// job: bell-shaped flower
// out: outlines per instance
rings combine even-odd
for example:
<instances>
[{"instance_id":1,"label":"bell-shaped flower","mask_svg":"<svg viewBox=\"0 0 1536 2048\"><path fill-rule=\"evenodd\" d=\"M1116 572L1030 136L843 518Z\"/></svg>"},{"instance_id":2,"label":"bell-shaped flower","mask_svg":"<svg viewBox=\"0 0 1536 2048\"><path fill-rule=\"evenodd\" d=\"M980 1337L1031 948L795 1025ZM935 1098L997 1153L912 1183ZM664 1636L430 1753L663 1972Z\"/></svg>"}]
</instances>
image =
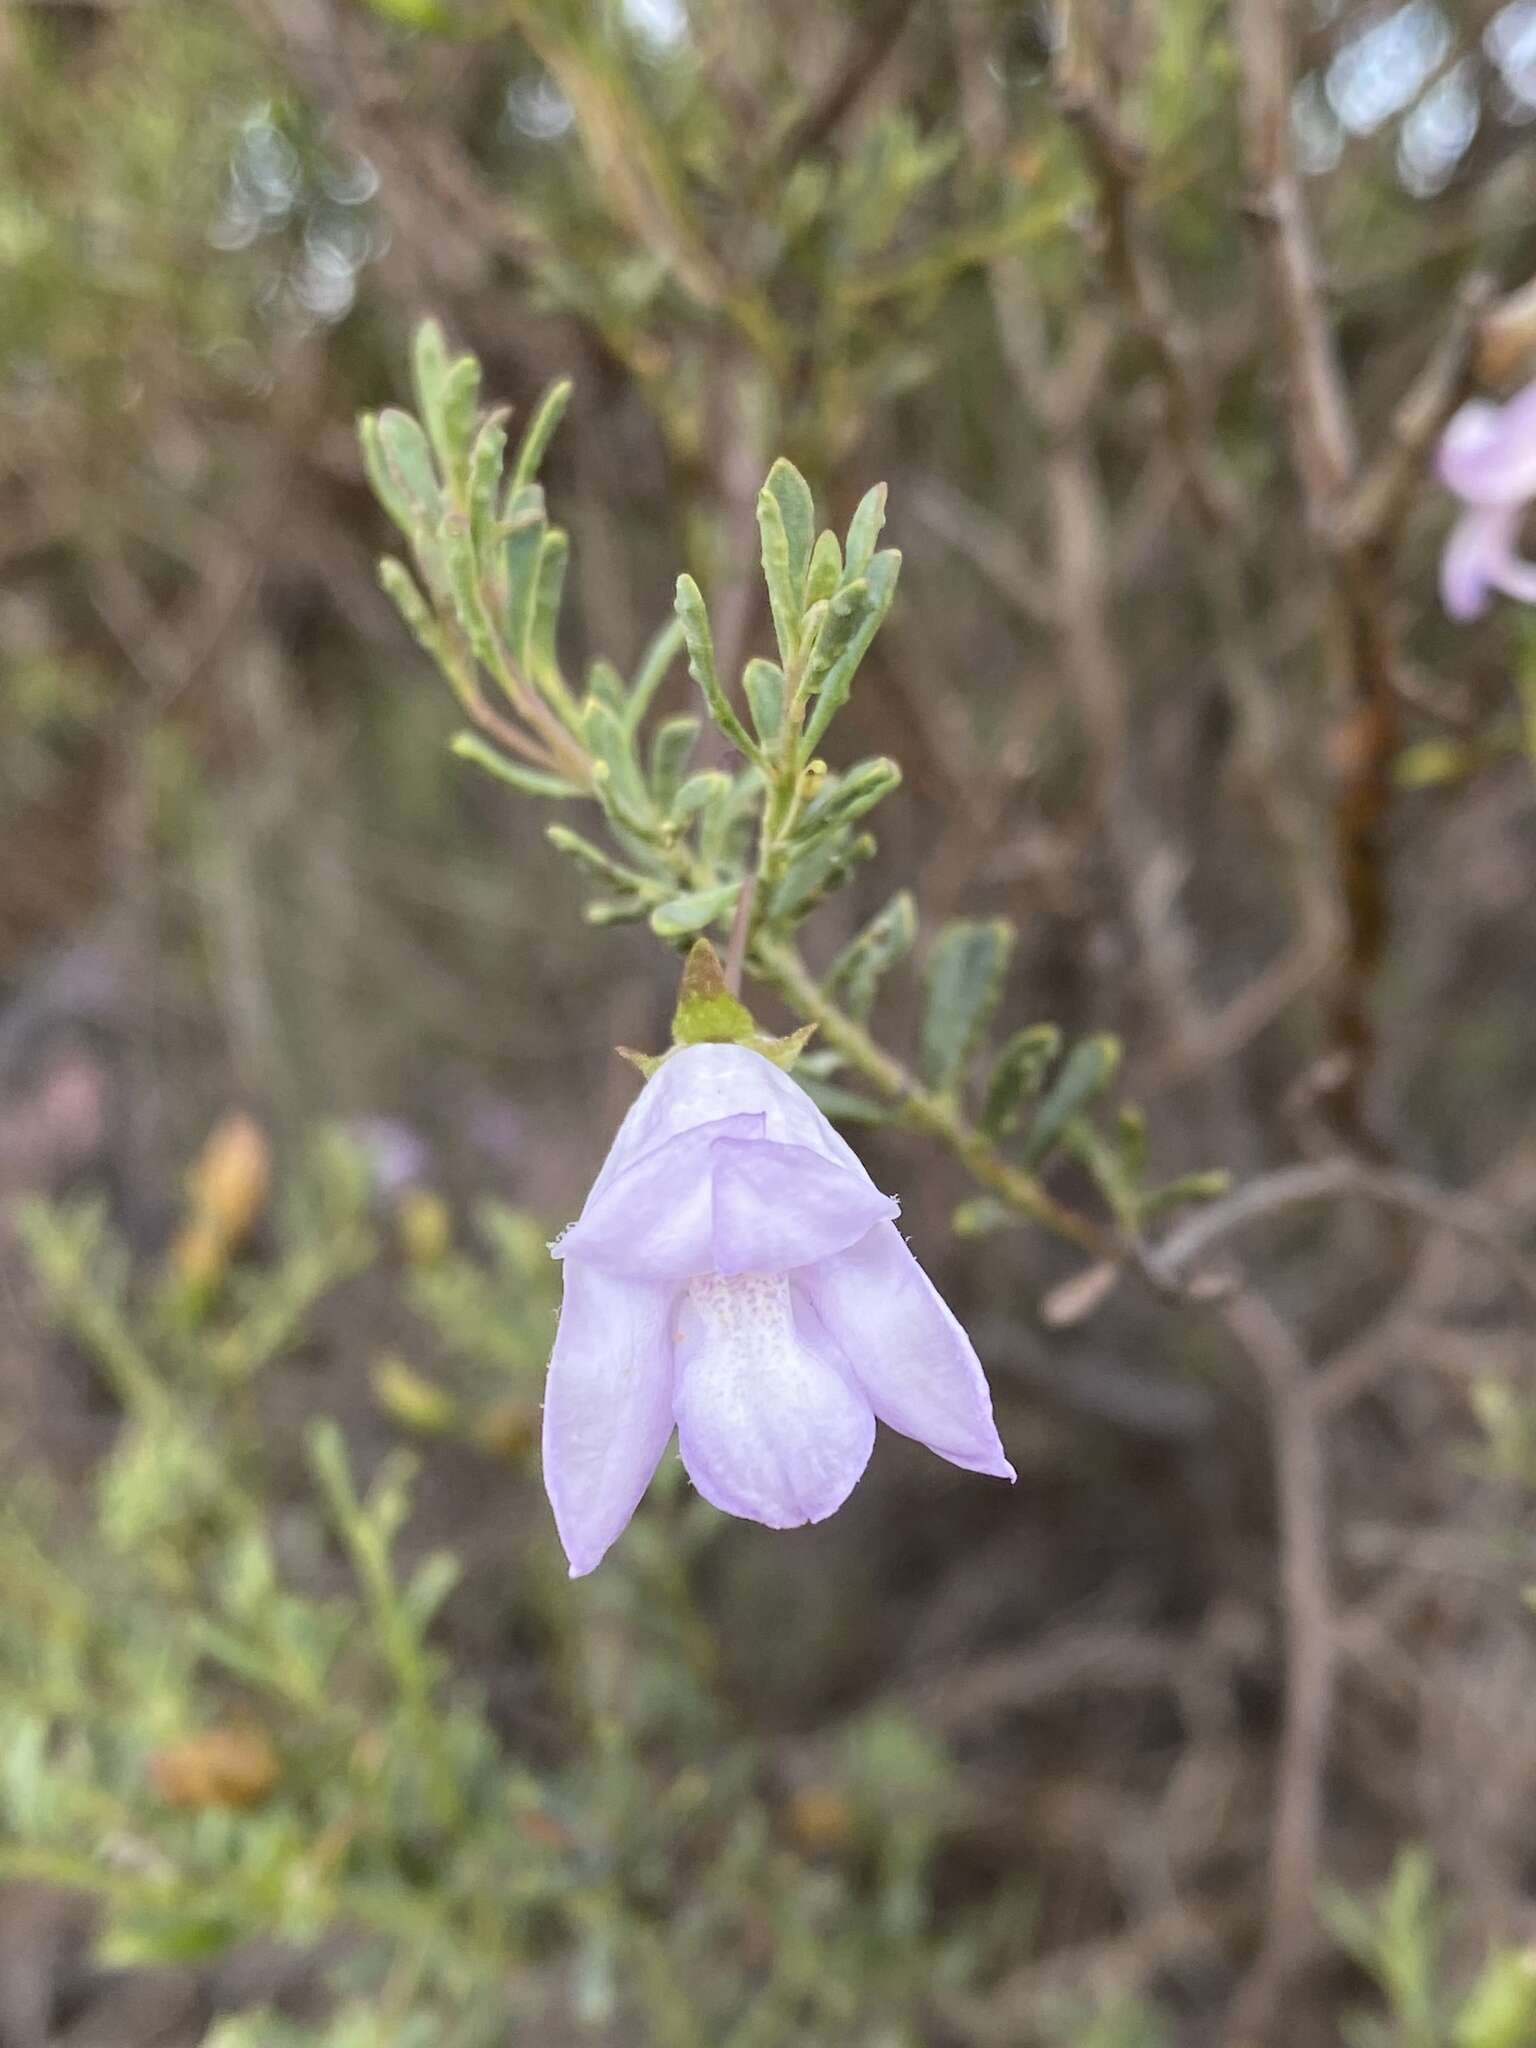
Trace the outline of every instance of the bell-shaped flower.
<instances>
[{"instance_id":1,"label":"bell-shaped flower","mask_svg":"<svg viewBox=\"0 0 1536 2048\"><path fill-rule=\"evenodd\" d=\"M877 1419L967 1469L1013 1479L994 1424L989 1392L973 1347L896 1230L897 1201L878 1192L859 1160L799 1085L762 1054L738 1043L684 1045L663 1060L624 1120L578 1220L553 1248L564 1264L564 1299L546 1389L543 1431L544 1478L573 1577L592 1571L629 1522L675 1429L683 1461L697 1489L719 1509L780 1529L825 1519L846 1500L870 1457Z\"/></svg>"},{"instance_id":2,"label":"bell-shaped flower","mask_svg":"<svg viewBox=\"0 0 1536 2048\"><path fill-rule=\"evenodd\" d=\"M1502 406L1483 401L1467 402L1450 421L1438 447L1437 468L1440 479L1467 507L1451 530L1441 562L1441 591L1446 610L1457 619L1471 619L1484 612L1494 591L1536 604L1536 565L1519 552L1519 530L1524 511L1536 494L1536 385L1535 381Z\"/></svg>"}]
</instances>

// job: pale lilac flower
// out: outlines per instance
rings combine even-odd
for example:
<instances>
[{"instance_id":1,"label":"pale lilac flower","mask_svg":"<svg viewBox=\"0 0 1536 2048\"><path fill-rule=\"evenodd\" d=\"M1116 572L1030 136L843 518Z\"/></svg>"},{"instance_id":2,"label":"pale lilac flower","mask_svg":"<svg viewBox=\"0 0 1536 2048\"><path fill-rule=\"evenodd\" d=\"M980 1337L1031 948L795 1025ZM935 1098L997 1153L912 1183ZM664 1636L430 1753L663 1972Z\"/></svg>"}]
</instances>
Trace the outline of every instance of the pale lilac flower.
<instances>
[{"instance_id":1,"label":"pale lilac flower","mask_svg":"<svg viewBox=\"0 0 1536 2048\"><path fill-rule=\"evenodd\" d=\"M553 1249L564 1262L564 1298L544 1402L544 1478L573 1577L590 1572L629 1522L676 1427L682 1459L698 1490L720 1510L780 1528L823 1520L842 1505L869 1461L877 1418L963 1468L1013 1479L994 1424L988 1388L971 1344L896 1230L897 1201L880 1194L851 1150L799 1086L765 1057L741 1045L705 1043L669 1055L626 1116L578 1220Z\"/></svg>"},{"instance_id":2,"label":"pale lilac flower","mask_svg":"<svg viewBox=\"0 0 1536 2048\"><path fill-rule=\"evenodd\" d=\"M1536 604L1536 565L1519 553L1519 527L1526 507L1536 495L1536 384L1532 382L1502 407L1485 401L1470 401L1453 416L1439 444L1437 467L1441 481L1467 505L1451 532L1441 562L1441 591L1446 610L1457 619L1470 619L1484 612L1494 590Z\"/></svg>"}]
</instances>

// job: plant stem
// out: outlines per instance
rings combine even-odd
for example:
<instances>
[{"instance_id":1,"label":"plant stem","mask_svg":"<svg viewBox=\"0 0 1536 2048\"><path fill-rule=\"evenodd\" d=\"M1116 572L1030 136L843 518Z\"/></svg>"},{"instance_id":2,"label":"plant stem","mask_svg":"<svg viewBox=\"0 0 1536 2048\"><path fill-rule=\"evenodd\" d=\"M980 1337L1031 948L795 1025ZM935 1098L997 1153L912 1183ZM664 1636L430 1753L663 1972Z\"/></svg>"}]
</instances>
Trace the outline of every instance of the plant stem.
<instances>
[{"instance_id":1,"label":"plant stem","mask_svg":"<svg viewBox=\"0 0 1536 2048\"><path fill-rule=\"evenodd\" d=\"M824 993L796 948L789 942L759 935L751 959L759 978L775 990L798 1016L817 1025L823 1042L838 1052L876 1092L896 1104L901 1120L941 1142L965 1167L978 1184L1024 1216L1086 1251L1102 1256L1113 1249L1112 1239L1102 1226L1054 1198L1034 1176L1006 1159L967 1119L953 1097L926 1089L901 1062L881 1047L862 1026Z\"/></svg>"}]
</instances>

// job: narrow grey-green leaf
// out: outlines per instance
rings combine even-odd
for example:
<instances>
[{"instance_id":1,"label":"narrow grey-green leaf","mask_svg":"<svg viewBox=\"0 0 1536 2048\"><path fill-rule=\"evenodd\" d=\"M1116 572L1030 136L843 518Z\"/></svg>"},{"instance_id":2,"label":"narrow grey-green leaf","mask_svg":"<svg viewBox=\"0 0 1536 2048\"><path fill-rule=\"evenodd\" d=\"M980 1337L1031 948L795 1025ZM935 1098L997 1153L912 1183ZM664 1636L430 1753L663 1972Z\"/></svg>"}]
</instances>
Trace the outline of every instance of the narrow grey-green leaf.
<instances>
[{"instance_id":1,"label":"narrow grey-green leaf","mask_svg":"<svg viewBox=\"0 0 1536 2048\"><path fill-rule=\"evenodd\" d=\"M637 818L643 818L649 806L645 784L634 754L631 736L621 717L600 699L592 699L582 708L581 733L593 756L607 767L609 789L623 809Z\"/></svg>"},{"instance_id":2,"label":"narrow grey-green leaf","mask_svg":"<svg viewBox=\"0 0 1536 2048\"><path fill-rule=\"evenodd\" d=\"M713 723L749 759L756 760L757 749L738 716L726 698L717 674L712 634L702 594L693 578L685 573L677 581L676 612L682 628L689 655L690 674L700 688Z\"/></svg>"},{"instance_id":3,"label":"narrow grey-green leaf","mask_svg":"<svg viewBox=\"0 0 1536 2048\"><path fill-rule=\"evenodd\" d=\"M686 714L664 720L655 729L650 752L650 781L653 797L659 809L668 812L686 773L688 764L701 730L701 720Z\"/></svg>"},{"instance_id":4,"label":"narrow grey-green leaf","mask_svg":"<svg viewBox=\"0 0 1536 2048\"><path fill-rule=\"evenodd\" d=\"M836 534L827 529L821 533L813 550L807 577L805 599L807 612L816 604L829 599L844 577L841 549Z\"/></svg>"},{"instance_id":5,"label":"narrow grey-green leaf","mask_svg":"<svg viewBox=\"0 0 1536 2048\"><path fill-rule=\"evenodd\" d=\"M442 512L441 495L428 441L417 421L409 414L390 407L378 415L378 437L385 466L398 491L408 501L413 517L431 530L435 526Z\"/></svg>"},{"instance_id":6,"label":"narrow grey-green leaf","mask_svg":"<svg viewBox=\"0 0 1536 2048\"><path fill-rule=\"evenodd\" d=\"M789 570L797 602L803 609L805 588L815 535L814 502L809 486L796 467L785 458L780 456L772 466L763 487L778 503L787 544Z\"/></svg>"},{"instance_id":7,"label":"narrow grey-green leaf","mask_svg":"<svg viewBox=\"0 0 1536 2048\"><path fill-rule=\"evenodd\" d=\"M895 1112L889 1104L882 1104L840 1085L796 1072L800 1084L826 1116L836 1123L877 1125L889 1122Z\"/></svg>"},{"instance_id":8,"label":"narrow grey-green leaf","mask_svg":"<svg viewBox=\"0 0 1536 2048\"><path fill-rule=\"evenodd\" d=\"M1016 1128L1024 1104L1038 1093L1049 1069L1059 1054L1062 1034L1055 1024L1043 1023L1023 1029L1010 1038L997 1059L989 1079L980 1126L987 1136L997 1138Z\"/></svg>"},{"instance_id":9,"label":"narrow grey-green leaf","mask_svg":"<svg viewBox=\"0 0 1536 2048\"><path fill-rule=\"evenodd\" d=\"M558 677L557 632L569 555L569 538L562 529L552 528L544 533L535 577L532 612L528 636L526 665L532 677L541 681Z\"/></svg>"},{"instance_id":10,"label":"narrow grey-green leaf","mask_svg":"<svg viewBox=\"0 0 1536 2048\"><path fill-rule=\"evenodd\" d=\"M651 928L660 936L666 938L680 937L699 931L734 911L740 887L740 883L732 882L678 896L657 906L650 915Z\"/></svg>"},{"instance_id":11,"label":"narrow grey-green leaf","mask_svg":"<svg viewBox=\"0 0 1536 2048\"><path fill-rule=\"evenodd\" d=\"M730 791L730 778L717 770L703 770L687 778L677 790L668 807L668 815L676 822L685 822L714 803Z\"/></svg>"},{"instance_id":12,"label":"narrow grey-green leaf","mask_svg":"<svg viewBox=\"0 0 1536 2048\"><path fill-rule=\"evenodd\" d=\"M359 415L358 431L365 469L375 495L394 522L408 537L413 537L420 520L416 505L396 480L385 457L378 416L370 412Z\"/></svg>"},{"instance_id":13,"label":"narrow grey-green leaf","mask_svg":"<svg viewBox=\"0 0 1536 2048\"><path fill-rule=\"evenodd\" d=\"M1096 1034L1074 1047L1028 1128L1022 1156L1026 1165L1038 1165L1057 1143L1068 1123L1085 1109L1107 1088L1119 1065L1121 1050L1119 1041L1110 1034Z\"/></svg>"},{"instance_id":14,"label":"narrow grey-green leaf","mask_svg":"<svg viewBox=\"0 0 1536 2048\"><path fill-rule=\"evenodd\" d=\"M855 821L864 815L900 784L902 777L899 765L887 757L877 757L858 764L829 783L807 808L797 828L797 842L809 843L825 832Z\"/></svg>"},{"instance_id":15,"label":"narrow grey-green leaf","mask_svg":"<svg viewBox=\"0 0 1536 2048\"><path fill-rule=\"evenodd\" d=\"M943 928L933 947L926 968L927 1004L921 1032L921 1058L924 1075L930 1086L943 1092L956 1088L997 1003L1013 942L1013 928L1005 919L959 920Z\"/></svg>"},{"instance_id":16,"label":"narrow grey-green leaf","mask_svg":"<svg viewBox=\"0 0 1536 2048\"><path fill-rule=\"evenodd\" d=\"M504 562L506 601L506 641L519 672L527 671L539 564L546 534L543 492L536 484L521 492L509 503L504 523Z\"/></svg>"},{"instance_id":17,"label":"narrow grey-green leaf","mask_svg":"<svg viewBox=\"0 0 1536 2048\"><path fill-rule=\"evenodd\" d=\"M440 457L445 473L457 480L467 475L469 450L476 429L481 375L480 364L473 355L465 354L451 362L442 387Z\"/></svg>"},{"instance_id":18,"label":"narrow grey-green leaf","mask_svg":"<svg viewBox=\"0 0 1536 2048\"><path fill-rule=\"evenodd\" d=\"M845 880L856 866L874 856L878 842L868 833L853 835L847 826L827 833L791 859L772 898L770 909L774 917L793 921L804 917Z\"/></svg>"},{"instance_id":19,"label":"narrow grey-green leaf","mask_svg":"<svg viewBox=\"0 0 1536 2048\"><path fill-rule=\"evenodd\" d=\"M561 778L532 768L505 755L478 734L466 730L455 734L449 744L452 753L475 764L525 794L554 799L577 797L584 793L575 785Z\"/></svg>"},{"instance_id":20,"label":"narrow grey-green leaf","mask_svg":"<svg viewBox=\"0 0 1536 2048\"><path fill-rule=\"evenodd\" d=\"M603 703L627 724L628 694L623 679L613 664L599 656L592 663L588 673L588 692L592 698Z\"/></svg>"},{"instance_id":21,"label":"narrow grey-green leaf","mask_svg":"<svg viewBox=\"0 0 1536 2048\"><path fill-rule=\"evenodd\" d=\"M489 615L479 577L479 564L467 518L455 511L444 518L438 538L458 621L477 660L488 670L494 672L498 663L494 627Z\"/></svg>"},{"instance_id":22,"label":"narrow grey-green leaf","mask_svg":"<svg viewBox=\"0 0 1536 2048\"><path fill-rule=\"evenodd\" d=\"M865 577L847 586L830 601L823 639L845 597L854 598L855 609L850 630L837 639L835 656L818 674L819 693L802 741L802 757L809 760L831 721L847 700L854 676L891 605L902 560L898 552L889 549L873 557ZM812 656L812 671L817 672L817 656Z\"/></svg>"},{"instance_id":23,"label":"narrow grey-green leaf","mask_svg":"<svg viewBox=\"0 0 1536 2048\"><path fill-rule=\"evenodd\" d=\"M628 891L644 891L650 886L644 876L614 860L580 834L560 824L552 824L546 827L545 835L550 844L573 860L585 871L600 880Z\"/></svg>"},{"instance_id":24,"label":"narrow grey-green leaf","mask_svg":"<svg viewBox=\"0 0 1536 2048\"><path fill-rule=\"evenodd\" d=\"M870 1013L882 974L909 952L915 940L917 924L915 904L909 892L901 891L852 939L833 963L826 978L827 989L840 997L843 1007L862 1022Z\"/></svg>"},{"instance_id":25,"label":"narrow grey-green leaf","mask_svg":"<svg viewBox=\"0 0 1536 2048\"><path fill-rule=\"evenodd\" d=\"M862 498L848 529L844 575L849 580L865 575L873 556L885 521L887 486L883 481L871 487Z\"/></svg>"},{"instance_id":26,"label":"narrow grey-green leaf","mask_svg":"<svg viewBox=\"0 0 1536 2048\"><path fill-rule=\"evenodd\" d=\"M515 456L511 487L515 491L534 481L549 443L565 412L573 387L570 379L560 379L542 397L522 436Z\"/></svg>"},{"instance_id":27,"label":"narrow grey-green leaf","mask_svg":"<svg viewBox=\"0 0 1536 2048\"><path fill-rule=\"evenodd\" d=\"M747 664L743 677L743 687L759 739L766 748L771 748L782 734L786 700L786 680L783 670L774 664L755 657Z\"/></svg>"},{"instance_id":28,"label":"narrow grey-green leaf","mask_svg":"<svg viewBox=\"0 0 1536 2048\"><path fill-rule=\"evenodd\" d=\"M638 726L684 644L682 621L674 616L655 635L644 653L631 685L627 716L632 729Z\"/></svg>"},{"instance_id":29,"label":"narrow grey-green leaf","mask_svg":"<svg viewBox=\"0 0 1536 2048\"><path fill-rule=\"evenodd\" d=\"M427 653L437 659L441 642L440 630L434 614L406 566L396 558L386 556L379 562L378 575L380 584L394 603L413 634Z\"/></svg>"},{"instance_id":30,"label":"narrow grey-green leaf","mask_svg":"<svg viewBox=\"0 0 1536 2048\"><path fill-rule=\"evenodd\" d=\"M782 510L776 497L766 488L758 494L757 508L762 565L781 662L787 670L796 656L803 610L803 580L795 578Z\"/></svg>"},{"instance_id":31,"label":"narrow grey-green leaf","mask_svg":"<svg viewBox=\"0 0 1536 2048\"><path fill-rule=\"evenodd\" d=\"M506 441L505 413L494 413L486 418L477 434L469 461L468 496L472 530L477 550L485 554L490 546L497 521L497 499Z\"/></svg>"},{"instance_id":32,"label":"narrow grey-green leaf","mask_svg":"<svg viewBox=\"0 0 1536 2048\"><path fill-rule=\"evenodd\" d=\"M750 766L730 781L727 791L720 800L709 804L703 812L700 836L700 852L707 863L716 868L735 864L754 825L762 794L762 776L758 769Z\"/></svg>"},{"instance_id":33,"label":"narrow grey-green leaf","mask_svg":"<svg viewBox=\"0 0 1536 2048\"><path fill-rule=\"evenodd\" d=\"M444 329L436 319L427 319L418 326L414 338L412 356L412 379L419 412L428 426L433 442L440 447L444 421L444 391L450 367L450 359Z\"/></svg>"},{"instance_id":34,"label":"narrow grey-green leaf","mask_svg":"<svg viewBox=\"0 0 1536 2048\"><path fill-rule=\"evenodd\" d=\"M585 922L591 926L603 928L640 922L647 918L654 901L654 895L632 896L614 899L593 899L583 907L582 915Z\"/></svg>"}]
</instances>

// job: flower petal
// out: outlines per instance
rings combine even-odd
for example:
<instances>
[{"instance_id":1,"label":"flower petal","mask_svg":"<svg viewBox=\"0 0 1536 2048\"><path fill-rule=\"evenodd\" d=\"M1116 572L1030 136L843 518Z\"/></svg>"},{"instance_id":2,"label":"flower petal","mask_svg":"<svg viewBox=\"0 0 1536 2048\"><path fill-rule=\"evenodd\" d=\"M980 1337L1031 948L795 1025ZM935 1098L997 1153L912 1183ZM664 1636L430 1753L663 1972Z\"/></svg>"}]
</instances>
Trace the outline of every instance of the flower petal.
<instances>
[{"instance_id":1,"label":"flower petal","mask_svg":"<svg viewBox=\"0 0 1536 2048\"><path fill-rule=\"evenodd\" d=\"M680 1132L651 1149L631 1166L594 1189L578 1222L558 1241L555 1256L592 1263L610 1273L650 1281L680 1281L711 1273L778 1272L824 1258L861 1238L874 1222L898 1214L899 1204L879 1192L862 1169L855 1171L805 1146L769 1142L761 1135L766 1119L762 1112L727 1117Z\"/></svg>"},{"instance_id":2,"label":"flower petal","mask_svg":"<svg viewBox=\"0 0 1536 2048\"><path fill-rule=\"evenodd\" d=\"M676 1289L617 1279L573 1260L565 1265L563 1305L547 1382L543 1420L543 1463L545 1484L573 1578L591 1572L627 1524L649 1484L672 1431L672 1333L669 1320Z\"/></svg>"},{"instance_id":3,"label":"flower petal","mask_svg":"<svg viewBox=\"0 0 1536 2048\"><path fill-rule=\"evenodd\" d=\"M841 1352L879 1420L959 1466L1000 1477L1016 1478L997 1435L987 1383L970 1341L891 1223L879 1223L857 1244L796 1277L816 1313Z\"/></svg>"},{"instance_id":4,"label":"flower petal","mask_svg":"<svg viewBox=\"0 0 1536 2048\"><path fill-rule=\"evenodd\" d=\"M617 1175L603 1174L592 1190L579 1220L559 1239L553 1249L558 1258L592 1263L612 1274L642 1279L679 1281L714 1270L714 1156L718 1140L747 1141L761 1134L765 1119L761 1112L750 1112L685 1129L655 1145Z\"/></svg>"},{"instance_id":5,"label":"flower petal","mask_svg":"<svg viewBox=\"0 0 1536 2048\"><path fill-rule=\"evenodd\" d=\"M1516 549L1520 512L1518 507L1474 506L1456 522L1447 541L1441 563L1441 592L1446 611L1456 619L1471 619L1486 611L1490 592L1498 590L1525 602L1536 602L1536 565L1523 558Z\"/></svg>"},{"instance_id":6,"label":"flower petal","mask_svg":"<svg viewBox=\"0 0 1536 2048\"><path fill-rule=\"evenodd\" d=\"M759 1113L764 1117L763 1134L774 1142L804 1145L861 1174L864 1170L856 1155L800 1086L765 1057L747 1048L723 1043L683 1047L669 1055L641 1092L622 1123L592 1190L593 1197L654 1147L684 1131L738 1114Z\"/></svg>"},{"instance_id":7,"label":"flower petal","mask_svg":"<svg viewBox=\"0 0 1536 2048\"><path fill-rule=\"evenodd\" d=\"M869 1405L838 1365L810 1347L796 1327L788 1282L779 1276L752 1275L694 1282L682 1307L677 1358L676 1409L682 1458L700 1494L721 1510L780 1529L820 1521L840 1507L867 1466L876 1427Z\"/></svg>"},{"instance_id":8,"label":"flower petal","mask_svg":"<svg viewBox=\"0 0 1536 2048\"><path fill-rule=\"evenodd\" d=\"M880 1193L862 1170L856 1173L804 1146L721 1137L713 1146L714 1194L713 1270L723 1276L755 1272L782 1273L823 1259L858 1241L876 1222L899 1215L899 1202Z\"/></svg>"},{"instance_id":9,"label":"flower petal","mask_svg":"<svg viewBox=\"0 0 1536 2048\"><path fill-rule=\"evenodd\" d=\"M1438 447L1436 468L1443 483L1473 505L1514 507L1536 497L1536 382L1532 382L1502 407L1476 400L1464 405L1450 421Z\"/></svg>"}]
</instances>

